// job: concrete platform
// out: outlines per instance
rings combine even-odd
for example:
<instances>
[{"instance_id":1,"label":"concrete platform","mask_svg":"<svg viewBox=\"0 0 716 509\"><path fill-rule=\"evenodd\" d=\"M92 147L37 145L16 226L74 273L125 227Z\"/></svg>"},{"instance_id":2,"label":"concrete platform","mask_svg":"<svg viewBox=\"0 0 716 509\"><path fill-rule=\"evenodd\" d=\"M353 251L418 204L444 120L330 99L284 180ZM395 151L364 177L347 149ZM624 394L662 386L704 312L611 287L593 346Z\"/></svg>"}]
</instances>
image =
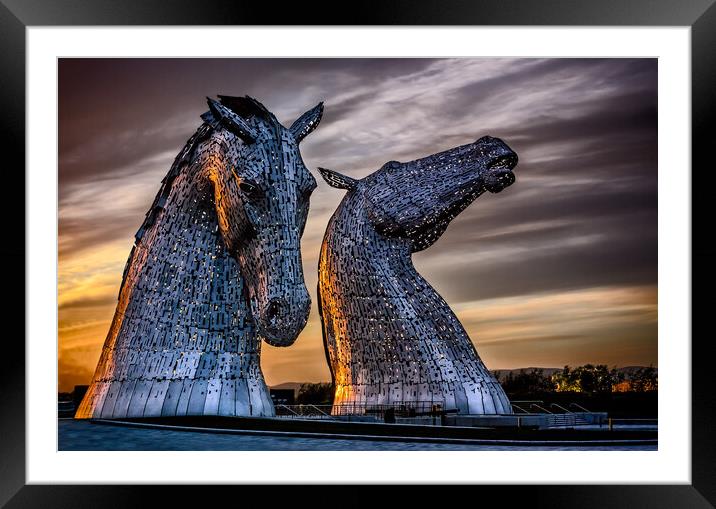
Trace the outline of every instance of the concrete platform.
<instances>
[{"instance_id":1,"label":"concrete platform","mask_svg":"<svg viewBox=\"0 0 716 509\"><path fill-rule=\"evenodd\" d=\"M542 429L578 427L588 425L604 425L608 423L608 414L604 412L579 412L581 413L557 414L523 414L501 415L446 415L443 419L443 425L448 426L502 428L525 428Z\"/></svg>"},{"instance_id":2,"label":"concrete platform","mask_svg":"<svg viewBox=\"0 0 716 509\"><path fill-rule=\"evenodd\" d=\"M429 441L349 439L337 437L295 437L290 434L236 433L227 433L178 430L156 426L102 425L85 420L70 419L58 419L58 449L62 451L236 451L512 451L516 450L543 451L657 451L657 445L622 444L611 446L602 444L570 446L556 442L545 445L534 445L524 446L512 444L488 443L460 443Z\"/></svg>"},{"instance_id":3,"label":"concrete platform","mask_svg":"<svg viewBox=\"0 0 716 509\"><path fill-rule=\"evenodd\" d=\"M410 441L446 443L523 445L567 445L571 446L618 445L657 445L657 432L653 430L614 430L595 428L581 430L577 428L550 428L499 426L494 427L462 426L457 425L447 426L416 424L393 424L329 420L258 418L236 418L213 416L187 416L166 418L142 418L118 420L91 420L92 423L202 432L288 436L306 438L335 438L355 440L367 440Z\"/></svg>"}]
</instances>

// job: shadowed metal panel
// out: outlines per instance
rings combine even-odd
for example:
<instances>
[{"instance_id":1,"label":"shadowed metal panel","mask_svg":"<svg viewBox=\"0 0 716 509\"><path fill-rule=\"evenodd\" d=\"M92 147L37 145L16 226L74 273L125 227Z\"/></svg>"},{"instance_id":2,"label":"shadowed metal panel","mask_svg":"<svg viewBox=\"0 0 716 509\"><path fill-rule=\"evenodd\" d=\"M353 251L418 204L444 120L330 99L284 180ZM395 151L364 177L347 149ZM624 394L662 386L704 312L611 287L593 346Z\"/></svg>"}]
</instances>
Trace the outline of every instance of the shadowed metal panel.
<instances>
[{"instance_id":1,"label":"shadowed metal panel","mask_svg":"<svg viewBox=\"0 0 716 509\"><path fill-rule=\"evenodd\" d=\"M249 397L249 402L251 406L251 416L259 416L266 415L267 409L264 408L264 399L262 398L260 393L261 391L260 387L254 381L249 381L248 385Z\"/></svg>"},{"instance_id":2,"label":"shadowed metal panel","mask_svg":"<svg viewBox=\"0 0 716 509\"><path fill-rule=\"evenodd\" d=\"M162 410L169 386L170 382L167 380L153 382L144 410L144 417L156 417L162 415Z\"/></svg>"},{"instance_id":3,"label":"shadowed metal panel","mask_svg":"<svg viewBox=\"0 0 716 509\"><path fill-rule=\"evenodd\" d=\"M133 380L123 381L122 383L116 403L115 403L112 415L114 417L126 417L131 399L134 393L134 388L137 382Z\"/></svg>"},{"instance_id":4,"label":"shadowed metal panel","mask_svg":"<svg viewBox=\"0 0 716 509\"><path fill-rule=\"evenodd\" d=\"M240 415L247 416L251 415L251 411L249 394L247 384L245 379L236 379L236 415Z\"/></svg>"},{"instance_id":5,"label":"shadowed metal panel","mask_svg":"<svg viewBox=\"0 0 716 509\"><path fill-rule=\"evenodd\" d=\"M105 382L98 384L95 391L92 396L92 406L94 409L92 415L92 417L96 418L100 417L103 406L106 399L106 395L109 389L110 384Z\"/></svg>"},{"instance_id":6,"label":"shadowed metal panel","mask_svg":"<svg viewBox=\"0 0 716 509\"><path fill-rule=\"evenodd\" d=\"M162 405L161 412L162 416L178 415L177 411L181 393L184 384L183 380L170 380L167 388L165 397Z\"/></svg>"},{"instance_id":7,"label":"shadowed metal panel","mask_svg":"<svg viewBox=\"0 0 716 509\"><path fill-rule=\"evenodd\" d=\"M236 384L234 380L224 380L221 389L221 393L218 412L219 415L236 415Z\"/></svg>"},{"instance_id":8,"label":"shadowed metal panel","mask_svg":"<svg viewBox=\"0 0 716 509\"><path fill-rule=\"evenodd\" d=\"M114 411L114 407L118 398L121 386L121 382L113 382L109 384L109 389L105 397L104 403L101 408L101 417L104 418L111 417Z\"/></svg>"},{"instance_id":9,"label":"shadowed metal panel","mask_svg":"<svg viewBox=\"0 0 716 509\"><path fill-rule=\"evenodd\" d=\"M204 413L204 409L207 396L208 381L204 380L196 380L194 382L188 404L187 415L201 415Z\"/></svg>"},{"instance_id":10,"label":"shadowed metal panel","mask_svg":"<svg viewBox=\"0 0 716 509\"><path fill-rule=\"evenodd\" d=\"M206 415L218 415L219 411L219 406L221 395L222 385L222 381L218 379L212 379L208 381L207 392L203 413Z\"/></svg>"},{"instance_id":11,"label":"shadowed metal panel","mask_svg":"<svg viewBox=\"0 0 716 509\"><path fill-rule=\"evenodd\" d=\"M187 415L189 404L190 399L194 383L194 381L190 379L185 379L183 382L182 388L179 396L179 400L177 404L176 413L177 416Z\"/></svg>"},{"instance_id":12,"label":"shadowed metal panel","mask_svg":"<svg viewBox=\"0 0 716 509\"><path fill-rule=\"evenodd\" d=\"M146 403L153 384L153 380L138 380L136 383L129 405L127 413L127 417L143 417Z\"/></svg>"}]
</instances>

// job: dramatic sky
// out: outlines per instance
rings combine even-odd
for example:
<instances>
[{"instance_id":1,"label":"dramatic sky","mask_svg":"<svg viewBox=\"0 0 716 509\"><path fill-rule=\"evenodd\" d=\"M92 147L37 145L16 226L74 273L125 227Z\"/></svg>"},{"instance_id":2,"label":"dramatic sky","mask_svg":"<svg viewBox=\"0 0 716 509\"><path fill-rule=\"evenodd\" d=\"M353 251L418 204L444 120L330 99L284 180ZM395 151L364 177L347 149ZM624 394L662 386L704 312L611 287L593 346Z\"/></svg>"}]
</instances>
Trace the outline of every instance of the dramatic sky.
<instances>
[{"instance_id":1,"label":"dramatic sky","mask_svg":"<svg viewBox=\"0 0 716 509\"><path fill-rule=\"evenodd\" d=\"M325 166L359 179L389 160L407 161L470 142L486 134L501 138L519 154L516 183L501 193L482 196L454 220L437 244L414 256L415 265L453 307L490 369L591 363L657 365L657 60L651 59L109 59L59 60L59 390L89 383L114 311L122 272L136 232L177 152L200 123L199 115L206 110L205 96L249 94L263 102L286 125L321 100L326 104L321 126L301 143L303 159L318 180L302 245L306 282L314 303L308 325L292 348L262 347L262 367L268 383L328 380L315 295L319 247L328 220L344 193L323 183L315 168Z\"/></svg>"}]
</instances>

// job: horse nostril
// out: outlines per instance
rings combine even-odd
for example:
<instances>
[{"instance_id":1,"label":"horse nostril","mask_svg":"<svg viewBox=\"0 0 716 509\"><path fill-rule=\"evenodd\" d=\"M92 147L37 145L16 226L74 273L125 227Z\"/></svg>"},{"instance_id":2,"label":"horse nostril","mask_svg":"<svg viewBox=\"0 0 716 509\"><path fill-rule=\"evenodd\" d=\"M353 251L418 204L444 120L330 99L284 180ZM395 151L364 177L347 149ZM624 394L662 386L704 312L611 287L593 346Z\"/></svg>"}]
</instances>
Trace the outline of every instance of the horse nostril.
<instances>
[{"instance_id":1,"label":"horse nostril","mask_svg":"<svg viewBox=\"0 0 716 509\"><path fill-rule=\"evenodd\" d=\"M266 318L268 321L272 321L280 316L285 303L282 299L272 299L268 304L266 310Z\"/></svg>"}]
</instances>

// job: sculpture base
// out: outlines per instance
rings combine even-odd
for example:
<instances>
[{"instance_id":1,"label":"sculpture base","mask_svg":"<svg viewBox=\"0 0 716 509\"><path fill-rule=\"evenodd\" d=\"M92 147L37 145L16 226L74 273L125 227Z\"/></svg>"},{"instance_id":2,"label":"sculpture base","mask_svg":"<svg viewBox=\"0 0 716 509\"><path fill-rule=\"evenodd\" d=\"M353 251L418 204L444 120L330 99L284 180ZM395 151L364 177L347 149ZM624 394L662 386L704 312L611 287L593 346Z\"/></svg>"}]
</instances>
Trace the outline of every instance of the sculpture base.
<instances>
[{"instance_id":1,"label":"sculpture base","mask_svg":"<svg viewBox=\"0 0 716 509\"><path fill-rule=\"evenodd\" d=\"M657 445L657 429L645 430L610 429L606 427L591 426L587 428L557 428L543 429L528 427L504 426L490 427L440 426L409 424L394 424L359 422L350 422L334 419L237 418L211 416L185 416L185 417L112 420L93 420L89 422L98 424L128 426L190 432L260 435L301 438L360 440L402 442L421 442L474 445L506 445L518 447L545 446L567 446L571 447Z\"/></svg>"},{"instance_id":2,"label":"sculpture base","mask_svg":"<svg viewBox=\"0 0 716 509\"><path fill-rule=\"evenodd\" d=\"M74 418L93 418L114 419L144 417L163 417L212 415L232 417L271 417L275 415L275 411L268 388L263 380L238 378L234 379L209 379L151 380L132 380L105 382L96 382L91 385L76 413Z\"/></svg>"}]
</instances>

